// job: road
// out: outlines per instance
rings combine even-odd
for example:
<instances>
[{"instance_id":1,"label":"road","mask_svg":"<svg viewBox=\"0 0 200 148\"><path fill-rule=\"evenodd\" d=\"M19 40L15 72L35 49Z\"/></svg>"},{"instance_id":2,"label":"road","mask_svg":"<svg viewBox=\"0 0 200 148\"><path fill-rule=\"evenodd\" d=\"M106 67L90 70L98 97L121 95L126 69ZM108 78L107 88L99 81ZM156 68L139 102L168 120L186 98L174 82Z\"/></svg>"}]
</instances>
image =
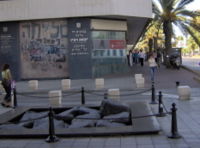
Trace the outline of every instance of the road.
<instances>
[{"instance_id":1,"label":"road","mask_svg":"<svg viewBox=\"0 0 200 148\"><path fill-rule=\"evenodd\" d=\"M182 60L183 65L184 65L193 69L193 70L197 70L200 71L200 64L199 66L200 62L200 57L183 57Z\"/></svg>"}]
</instances>

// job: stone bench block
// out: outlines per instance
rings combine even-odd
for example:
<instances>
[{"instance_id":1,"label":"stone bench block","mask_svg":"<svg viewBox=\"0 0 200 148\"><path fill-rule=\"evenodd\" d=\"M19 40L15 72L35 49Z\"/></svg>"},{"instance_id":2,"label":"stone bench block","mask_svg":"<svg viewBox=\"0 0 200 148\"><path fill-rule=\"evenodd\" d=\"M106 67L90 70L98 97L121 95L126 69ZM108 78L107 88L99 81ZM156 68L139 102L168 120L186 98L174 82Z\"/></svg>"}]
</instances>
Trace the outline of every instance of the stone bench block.
<instances>
[{"instance_id":1,"label":"stone bench block","mask_svg":"<svg viewBox=\"0 0 200 148\"><path fill-rule=\"evenodd\" d=\"M95 79L95 85L97 89L104 88L104 78L99 78Z\"/></svg>"},{"instance_id":2,"label":"stone bench block","mask_svg":"<svg viewBox=\"0 0 200 148\"><path fill-rule=\"evenodd\" d=\"M39 86L38 81L39 80L30 80L29 82L28 80L29 88L31 88L33 90L37 90L38 88L38 84Z\"/></svg>"},{"instance_id":3,"label":"stone bench block","mask_svg":"<svg viewBox=\"0 0 200 148\"><path fill-rule=\"evenodd\" d=\"M139 78L143 78L143 74L135 74L135 80Z\"/></svg>"},{"instance_id":4,"label":"stone bench block","mask_svg":"<svg viewBox=\"0 0 200 148\"><path fill-rule=\"evenodd\" d=\"M136 81L136 87L139 88L144 88L145 80L142 76L141 78L137 78Z\"/></svg>"},{"instance_id":5,"label":"stone bench block","mask_svg":"<svg viewBox=\"0 0 200 148\"><path fill-rule=\"evenodd\" d=\"M178 86L177 89L180 101L181 100L186 100L190 99L191 93L191 88L189 86L185 85L186 86Z\"/></svg>"},{"instance_id":6,"label":"stone bench block","mask_svg":"<svg viewBox=\"0 0 200 148\"><path fill-rule=\"evenodd\" d=\"M108 97L112 99L116 99L119 100L120 98L120 92L119 88L114 88L116 89L108 89Z\"/></svg>"},{"instance_id":7,"label":"stone bench block","mask_svg":"<svg viewBox=\"0 0 200 148\"><path fill-rule=\"evenodd\" d=\"M48 96L49 94L49 101L51 106L60 106L61 104L62 97L62 93L61 90L52 90L54 91L49 91Z\"/></svg>"},{"instance_id":8,"label":"stone bench block","mask_svg":"<svg viewBox=\"0 0 200 148\"><path fill-rule=\"evenodd\" d=\"M67 90L71 88L71 79L62 79L61 82L62 90Z\"/></svg>"}]
</instances>

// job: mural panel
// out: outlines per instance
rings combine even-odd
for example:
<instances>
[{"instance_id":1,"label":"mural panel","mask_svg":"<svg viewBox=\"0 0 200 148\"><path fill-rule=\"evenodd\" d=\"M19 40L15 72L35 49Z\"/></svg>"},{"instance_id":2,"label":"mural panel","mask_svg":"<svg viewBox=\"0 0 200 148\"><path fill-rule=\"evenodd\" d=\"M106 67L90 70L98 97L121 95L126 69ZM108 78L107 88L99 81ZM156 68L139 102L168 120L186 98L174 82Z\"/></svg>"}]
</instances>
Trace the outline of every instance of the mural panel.
<instances>
[{"instance_id":1,"label":"mural panel","mask_svg":"<svg viewBox=\"0 0 200 148\"><path fill-rule=\"evenodd\" d=\"M21 66L22 78L26 79L33 78L59 78L68 76L67 47L67 36L68 32L67 25L67 20L45 20L43 21L32 21L20 23L20 42L21 62Z\"/></svg>"}]
</instances>

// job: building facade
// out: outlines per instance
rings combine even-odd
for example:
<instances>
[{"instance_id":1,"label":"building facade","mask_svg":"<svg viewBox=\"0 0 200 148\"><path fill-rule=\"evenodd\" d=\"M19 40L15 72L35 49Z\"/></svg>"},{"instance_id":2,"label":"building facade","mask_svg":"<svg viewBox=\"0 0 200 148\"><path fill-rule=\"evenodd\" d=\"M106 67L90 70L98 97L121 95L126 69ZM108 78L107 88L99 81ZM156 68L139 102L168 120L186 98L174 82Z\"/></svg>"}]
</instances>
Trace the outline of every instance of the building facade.
<instances>
[{"instance_id":1,"label":"building facade","mask_svg":"<svg viewBox=\"0 0 200 148\"><path fill-rule=\"evenodd\" d=\"M12 0L8 1L0 1L0 67L4 63L9 63L15 79L39 79L54 78L70 78L75 79L100 77L109 74L127 71L126 70L126 48L127 44L135 44L143 31L145 26L151 17L152 12L151 1L149 0L106 0L76 0L72 1L68 0Z\"/></svg>"}]
</instances>

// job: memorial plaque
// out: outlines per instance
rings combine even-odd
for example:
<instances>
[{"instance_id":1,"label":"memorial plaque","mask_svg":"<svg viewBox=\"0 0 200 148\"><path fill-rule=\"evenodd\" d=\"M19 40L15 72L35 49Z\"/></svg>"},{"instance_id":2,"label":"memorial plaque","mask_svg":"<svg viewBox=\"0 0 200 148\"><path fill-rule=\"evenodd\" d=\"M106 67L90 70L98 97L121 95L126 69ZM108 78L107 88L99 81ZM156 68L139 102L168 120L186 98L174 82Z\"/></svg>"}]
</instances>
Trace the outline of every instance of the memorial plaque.
<instances>
[{"instance_id":1,"label":"memorial plaque","mask_svg":"<svg viewBox=\"0 0 200 148\"><path fill-rule=\"evenodd\" d=\"M69 59L70 69L69 67L70 74L70 78L91 78L92 74L91 54L91 48L90 29L90 20L88 19L69 19L68 27L69 29Z\"/></svg>"},{"instance_id":2,"label":"memorial plaque","mask_svg":"<svg viewBox=\"0 0 200 148\"><path fill-rule=\"evenodd\" d=\"M11 71L14 79L19 79L19 46L18 42L19 26L17 22L12 22L8 23L0 23L0 67L2 67L2 65L6 63L10 65Z\"/></svg>"}]
</instances>

